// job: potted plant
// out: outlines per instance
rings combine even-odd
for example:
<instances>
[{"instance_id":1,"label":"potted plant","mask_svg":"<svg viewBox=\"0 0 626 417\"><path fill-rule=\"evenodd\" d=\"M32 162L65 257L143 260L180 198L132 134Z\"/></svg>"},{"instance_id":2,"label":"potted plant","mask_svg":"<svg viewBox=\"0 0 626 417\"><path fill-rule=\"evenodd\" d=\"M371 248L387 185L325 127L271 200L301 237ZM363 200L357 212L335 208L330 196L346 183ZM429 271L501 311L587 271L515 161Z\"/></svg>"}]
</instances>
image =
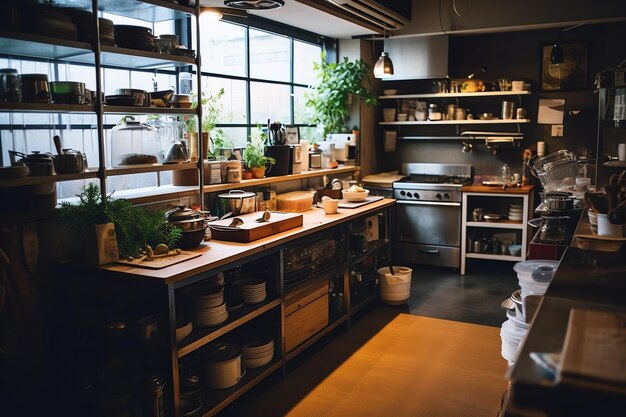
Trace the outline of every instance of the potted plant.
<instances>
[{"instance_id":1,"label":"potted plant","mask_svg":"<svg viewBox=\"0 0 626 417\"><path fill-rule=\"evenodd\" d=\"M323 125L323 138L326 138L329 133L348 132L347 123L349 116L349 107L352 99L357 98L365 104L373 106L378 104L375 93L371 86L371 67L359 58L351 62L346 56L339 63L327 63L326 54L322 52L321 62L313 64L319 84L306 93L306 104L313 113L311 122Z\"/></svg>"},{"instance_id":2,"label":"potted plant","mask_svg":"<svg viewBox=\"0 0 626 417\"><path fill-rule=\"evenodd\" d=\"M172 249L183 234L179 228L168 225L163 212L146 210L142 208L133 206L127 199L113 199L110 194L103 200L99 186L89 183L78 196L79 200L78 205L67 201L61 203L60 213L61 219L65 221L86 250L85 254L88 262L98 264L115 261L119 258L136 257L150 245L155 247L163 243ZM119 255L110 255L113 250L113 244Z\"/></svg>"},{"instance_id":3,"label":"potted plant","mask_svg":"<svg viewBox=\"0 0 626 417\"><path fill-rule=\"evenodd\" d=\"M252 178L263 178L268 164L271 165L275 164L275 159L264 155L264 150L262 145L249 143L243 151L243 160L246 166L252 173Z\"/></svg>"},{"instance_id":4,"label":"potted plant","mask_svg":"<svg viewBox=\"0 0 626 417\"><path fill-rule=\"evenodd\" d=\"M225 132L221 129L217 129L213 135L210 134L215 128L223 110L223 105L220 101L226 91L222 88L215 94L203 92L199 103L196 95L194 94L192 108L197 108L198 104L202 106L202 121L201 125L202 129L203 148L207 159L215 159L219 156L221 148L227 145L228 140ZM198 139L197 134L198 134L197 117L193 115L186 115L181 118L186 125L187 131L189 135L192 149L196 149L195 154L197 154ZM211 149L208 149L209 139L211 143Z\"/></svg>"}]
</instances>

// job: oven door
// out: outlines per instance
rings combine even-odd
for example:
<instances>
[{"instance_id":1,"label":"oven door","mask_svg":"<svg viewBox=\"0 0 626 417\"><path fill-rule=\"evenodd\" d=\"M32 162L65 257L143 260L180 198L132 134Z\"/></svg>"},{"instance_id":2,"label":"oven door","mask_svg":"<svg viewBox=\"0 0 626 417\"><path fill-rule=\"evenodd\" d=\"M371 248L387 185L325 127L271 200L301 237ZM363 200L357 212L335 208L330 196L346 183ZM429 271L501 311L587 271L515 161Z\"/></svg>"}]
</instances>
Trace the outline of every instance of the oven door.
<instances>
[{"instance_id":1,"label":"oven door","mask_svg":"<svg viewBox=\"0 0 626 417\"><path fill-rule=\"evenodd\" d=\"M400 262L446 266L456 268L460 266L461 205L459 202L438 202L408 201L398 200L396 206L395 249L394 254Z\"/></svg>"}]
</instances>

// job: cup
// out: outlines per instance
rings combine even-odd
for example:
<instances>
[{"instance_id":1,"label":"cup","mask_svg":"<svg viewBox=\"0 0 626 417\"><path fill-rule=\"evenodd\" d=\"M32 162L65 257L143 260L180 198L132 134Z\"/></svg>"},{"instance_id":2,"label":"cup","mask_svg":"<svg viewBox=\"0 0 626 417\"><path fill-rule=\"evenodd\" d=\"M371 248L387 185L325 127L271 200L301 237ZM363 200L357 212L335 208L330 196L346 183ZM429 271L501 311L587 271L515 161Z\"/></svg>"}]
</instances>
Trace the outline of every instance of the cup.
<instances>
[{"instance_id":1,"label":"cup","mask_svg":"<svg viewBox=\"0 0 626 417\"><path fill-rule=\"evenodd\" d=\"M457 107L455 110L454 120L465 120L466 118L466 110L463 108Z\"/></svg>"},{"instance_id":2,"label":"cup","mask_svg":"<svg viewBox=\"0 0 626 417\"><path fill-rule=\"evenodd\" d=\"M415 111L415 120L418 121L425 121L427 117L427 113L426 110L420 109L419 109Z\"/></svg>"},{"instance_id":3,"label":"cup","mask_svg":"<svg viewBox=\"0 0 626 417\"><path fill-rule=\"evenodd\" d=\"M511 89L511 82L506 79L498 79L498 80L500 91L510 91Z\"/></svg>"},{"instance_id":4,"label":"cup","mask_svg":"<svg viewBox=\"0 0 626 417\"><path fill-rule=\"evenodd\" d=\"M513 101L503 101L502 104L502 113L501 118L504 120L508 120L513 119L514 110L515 104Z\"/></svg>"},{"instance_id":5,"label":"cup","mask_svg":"<svg viewBox=\"0 0 626 417\"><path fill-rule=\"evenodd\" d=\"M597 213L598 229L598 235L605 236L619 237L623 237L624 224L614 224L610 222L608 214Z\"/></svg>"},{"instance_id":6,"label":"cup","mask_svg":"<svg viewBox=\"0 0 626 417\"><path fill-rule=\"evenodd\" d=\"M397 116L397 120L400 121L407 121L408 115L405 113L398 113Z\"/></svg>"},{"instance_id":7,"label":"cup","mask_svg":"<svg viewBox=\"0 0 626 417\"><path fill-rule=\"evenodd\" d=\"M626 143L622 143L618 144L618 157L619 161L626 161Z\"/></svg>"},{"instance_id":8,"label":"cup","mask_svg":"<svg viewBox=\"0 0 626 417\"><path fill-rule=\"evenodd\" d=\"M391 122L395 121L396 111L396 109L394 108L386 108L384 109L383 110L383 121L386 122Z\"/></svg>"},{"instance_id":9,"label":"cup","mask_svg":"<svg viewBox=\"0 0 626 417\"><path fill-rule=\"evenodd\" d=\"M328 199L323 199L322 204L324 210L326 214L336 214L338 209L339 200L335 199L327 198Z\"/></svg>"},{"instance_id":10,"label":"cup","mask_svg":"<svg viewBox=\"0 0 626 417\"><path fill-rule=\"evenodd\" d=\"M521 107L516 109L516 118L519 119L525 119L526 117L526 109Z\"/></svg>"},{"instance_id":11,"label":"cup","mask_svg":"<svg viewBox=\"0 0 626 417\"><path fill-rule=\"evenodd\" d=\"M512 91L523 91L524 89L524 81L512 81L511 83Z\"/></svg>"}]
</instances>

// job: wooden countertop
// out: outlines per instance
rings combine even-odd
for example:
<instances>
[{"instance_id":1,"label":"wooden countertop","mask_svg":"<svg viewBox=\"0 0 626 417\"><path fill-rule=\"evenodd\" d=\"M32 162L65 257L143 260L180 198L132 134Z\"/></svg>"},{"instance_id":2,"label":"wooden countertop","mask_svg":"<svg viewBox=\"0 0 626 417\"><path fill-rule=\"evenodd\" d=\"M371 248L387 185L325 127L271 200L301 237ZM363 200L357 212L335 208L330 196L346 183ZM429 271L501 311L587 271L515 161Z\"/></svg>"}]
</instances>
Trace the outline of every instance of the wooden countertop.
<instances>
[{"instance_id":1,"label":"wooden countertop","mask_svg":"<svg viewBox=\"0 0 626 417\"><path fill-rule=\"evenodd\" d=\"M343 223L393 205L395 200L386 198L358 208L350 209L339 209L337 214L326 215L322 209L315 207L303 213L303 226L249 243L241 243L212 240L203 243L201 248L192 251L201 253L201 256L161 269L150 269L119 264L112 264L99 267L99 271L105 271L112 277L137 280L144 282L162 284L170 284L230 263L278 246L290 241Z\"/></svg>"},{"instance_id":2,"label":"wooden countertop","mask_svg":"<svg viewBox=\"0 0 626 417\"><path fill-rule=\"evenodd\" d=\"M526 194L530 193L533 189L535 185L526 185L518 188L508 187L504 189L500 186L486 186L478 184L474 184L461 187L461 192L487 193L498 194Z\"/></svg>"}]
</instances>

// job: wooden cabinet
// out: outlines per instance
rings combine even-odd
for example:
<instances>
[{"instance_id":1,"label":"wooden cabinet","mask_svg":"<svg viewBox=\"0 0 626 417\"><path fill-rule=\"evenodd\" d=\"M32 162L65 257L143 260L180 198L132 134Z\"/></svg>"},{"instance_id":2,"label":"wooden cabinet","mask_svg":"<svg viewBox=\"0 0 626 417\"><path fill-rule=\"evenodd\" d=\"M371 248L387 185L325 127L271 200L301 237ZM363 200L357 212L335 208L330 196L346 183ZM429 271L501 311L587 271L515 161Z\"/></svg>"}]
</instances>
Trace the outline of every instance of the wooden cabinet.
<instances>
[{"instance_id":1,"label":"wooden cabinet","mask_svg":"<svg viewBox=\"0 0 626 417\"><path fill-rule=\"evenodd\" d=\"M329 324L329 286L328 281L319 281L311 290L285 300L285 350L289 352L306 340L320 331Z\"/></svg>"},{"instance_id":2,"label":"wooden cabinet","mask_svg":"<svg viewBox=\"0 0 626 417\"><path fill-rule=\"evenodd\" d=\"M529 236L529 227L527 223L531 217L533 208L533 186L528 186L503 190L497 187L477 186L464 186L462 190L463 194L462 208L461 263L461 274L465 275L467 259L476 259L510 261L524 261L528 250ZM475 209L482 209L483 216L487 214L495 214L501 217L497 220L475 219L473 213ZM512 205L521 207L521 220L516 220L507 219ZM521 245L520 254L513 254L507 249L503 250L502 241L506 241L504 245L513 244ZM500 249L493 248L497 240Z\"/></svg>"}]
</instances>

